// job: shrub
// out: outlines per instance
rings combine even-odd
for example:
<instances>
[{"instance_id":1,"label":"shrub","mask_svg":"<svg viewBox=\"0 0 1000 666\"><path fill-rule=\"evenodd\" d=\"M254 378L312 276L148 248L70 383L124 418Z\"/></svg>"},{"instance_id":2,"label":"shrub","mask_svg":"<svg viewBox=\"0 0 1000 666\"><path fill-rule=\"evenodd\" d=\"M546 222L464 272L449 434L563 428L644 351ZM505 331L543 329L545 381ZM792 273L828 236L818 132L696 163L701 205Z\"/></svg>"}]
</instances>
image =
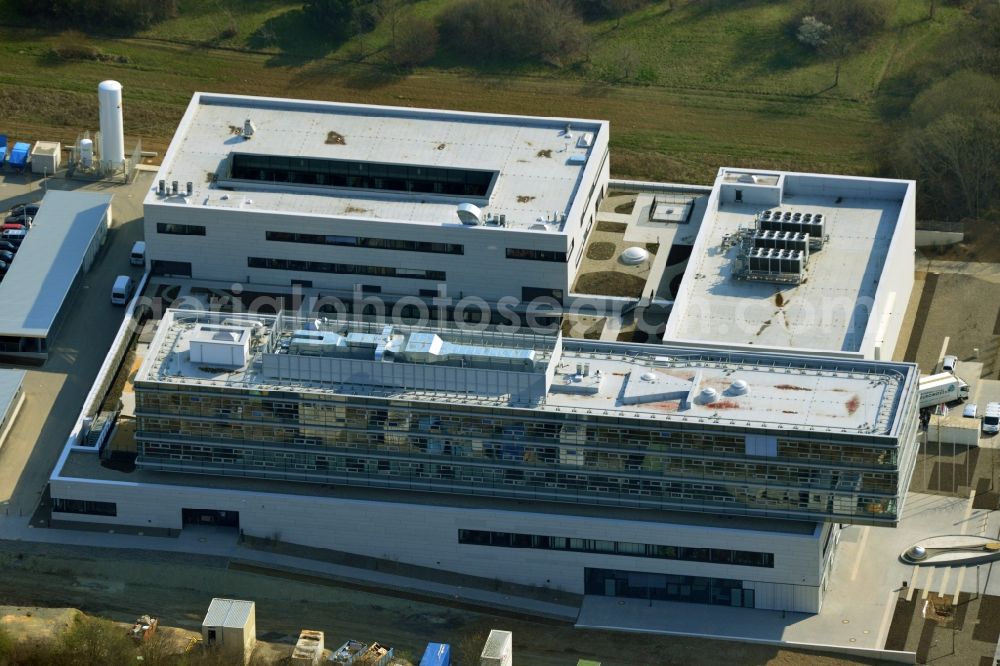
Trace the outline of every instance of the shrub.
<instances>
[{"instance_id":1,"label":"shrub","mask_svg":"<svg viewBox=\"0 0 1000 666\"><path fill-rule=\"evenodd\" d=\"M399 67L409 67L427 62L433 58L436 52L438 44L438 30L433 22L423 17L410 17L409 19L400 23L396 30L395 45L390 55L391 63Z\"/></svg>"},{"instance_id":2,"label":"shrub","mask_svg":"<svg viewBox=\"0 0 1000 666\"><path fill-rule=\"evenodd\" d=\"M539 60L559 65L576 60L583 50L585 35L583 24L570 0L462 0L445 10L439 17L440 33L450 47L459 54L480 61L523 60Z\"/></svg>"}]
</instances>

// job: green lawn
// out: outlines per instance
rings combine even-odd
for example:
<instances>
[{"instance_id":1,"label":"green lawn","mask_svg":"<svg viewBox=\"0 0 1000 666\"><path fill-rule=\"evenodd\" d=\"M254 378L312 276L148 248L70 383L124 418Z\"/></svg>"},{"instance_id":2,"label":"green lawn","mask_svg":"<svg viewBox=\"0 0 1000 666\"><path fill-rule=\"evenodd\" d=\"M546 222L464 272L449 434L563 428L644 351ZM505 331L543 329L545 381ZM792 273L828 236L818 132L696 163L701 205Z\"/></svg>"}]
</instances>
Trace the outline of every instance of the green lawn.
<instances>
[{"instance_id":1,"label":"green lawn","mask_svg":"<svg viewBox=\"0 0 1000 666\"><path fill-rule=\"evenodd\" d=\"M4 109L0 130L68 139L96 126L96 83L111 77L124 83L127 131L144 136L144 144L164 148L193 91L202 90L514 113L603 118L611 121L614 175L707 182L722 164L865 174L876 170L875 148L887 130L876 96L885 77L903 75L929 56L959 18L960 10L941 5L933 22L925 20L927 0L898 0L890 29L843 63L839 87L831 88L835 64L806 51L789 35L789 21L805 7L805 0L747 0L726 5L691 3L671 11L661 2L624 18L617 29L612 21L587 24L593 40L586 66L559 69L527 62L482 73L443 51L432 65L405 76L383 71L378 51L389 42L387 27L345 44L331 44L310 28L299 3L278 0L183 0L182 13L130 38L88 38L105 54L127 57L128 62L56 62L45 54L63 37L25 28L0 28L0 101ZM642 72L643 86L620 81L620 63L626 51ZM420 0L406 11L433 17L454 0ZM905 98L908 92L897 78L887 94ZM0 0L0 24L13 20L5 1ZM362 52L368 64L354 64ZM219 39L231 27L237 34Z\"/></svg>"}]
</instances>

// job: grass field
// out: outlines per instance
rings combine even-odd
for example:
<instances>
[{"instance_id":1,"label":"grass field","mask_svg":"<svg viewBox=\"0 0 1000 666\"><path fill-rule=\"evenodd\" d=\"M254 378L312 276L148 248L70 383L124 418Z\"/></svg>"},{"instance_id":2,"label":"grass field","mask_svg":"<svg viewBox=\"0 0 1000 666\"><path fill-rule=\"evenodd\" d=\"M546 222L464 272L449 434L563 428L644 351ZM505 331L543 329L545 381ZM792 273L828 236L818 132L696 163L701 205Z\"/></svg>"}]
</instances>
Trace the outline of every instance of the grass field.
<instances>
[{"instance_id":1,"label":"grass field","mask_svg":"<svg viewBox=\"0 0 1000 666\"><path fill-rule=\"evenodd\" d=\"M834 64L803 51L788 34L788 21L805 7L804 2L784 0L680 4L673 12L662 2L624 18L617 30L612 22L587 24L592 34L591 57L585 66L560 69L525 63L492 74L460 66L444 51L431 66L400 76L378 66L378 51L388 40L385 27L346 44L328 45L308 28L298 3L275 0L182 2L182 15L129 38L86 37L105 54L127 57L128 62L56 61L46 54L64 38L35 29L8 27L15 18L0 0L0 86L0 130L18 139L72 139L84 129L97 129L95 84L108 77L123 82L127 132L142 137L144 146L163 151L193 91L200 90L497 112L610 119L614 176L697 182L710 182L721 165L869 174L877 169L876 151L887 131L876 101L882 80L920 58L959 16L958 10L940 6L935 22L925 20L926 0L897 0L891 28L867 48L844 61L840 85L832 89ZM623 49L629 49L650 85L616 84L614 74ZM453 0L422 0L407 10L432 16ZM363 49L367 62L355 62ZM228 28L236 34L219 39Z\"/></svg>"}]
</instances>

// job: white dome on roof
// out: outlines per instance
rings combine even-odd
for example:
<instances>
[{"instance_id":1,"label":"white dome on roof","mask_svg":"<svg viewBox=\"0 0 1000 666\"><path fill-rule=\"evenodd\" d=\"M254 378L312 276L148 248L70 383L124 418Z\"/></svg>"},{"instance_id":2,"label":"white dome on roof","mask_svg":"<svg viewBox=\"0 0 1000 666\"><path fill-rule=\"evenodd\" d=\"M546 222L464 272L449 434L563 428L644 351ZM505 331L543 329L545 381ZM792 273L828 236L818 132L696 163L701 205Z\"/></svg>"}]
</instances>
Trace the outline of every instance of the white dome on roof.
<instances>
[{"instance_id":1,"label":"white dome on roof","mask_svg":"<svg viewBox=\"0 0 1000 666\"><path fill-rule=\"evenodd\" d=\"M643 248L636 246L628 248L621 253L621 261L627 265L638 265L649 259L649 252Z\"/></svg>"}]
</instances>

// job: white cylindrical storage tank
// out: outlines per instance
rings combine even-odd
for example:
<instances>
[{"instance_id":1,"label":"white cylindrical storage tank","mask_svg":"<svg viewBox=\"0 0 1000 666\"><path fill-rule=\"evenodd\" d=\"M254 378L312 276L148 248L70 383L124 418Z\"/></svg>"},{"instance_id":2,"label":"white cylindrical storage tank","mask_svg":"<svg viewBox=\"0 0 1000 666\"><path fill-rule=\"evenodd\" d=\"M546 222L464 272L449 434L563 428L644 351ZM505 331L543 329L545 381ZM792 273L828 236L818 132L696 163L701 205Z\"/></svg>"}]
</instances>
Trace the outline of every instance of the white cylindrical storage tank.
<instances>
[{"instance_id":1,"label":"white cylindrical storage tank","mask_svg":"<svg viewBox=\"0 0 1000 666\"><path fill-rule=\"evenodd\" d=\"M90 139L82 139L80 143L80 159L81 165L85 168L91 168L93 164L93 158L94 154L93 149L93 141Z\"/></svg>"},{"instance_id":2,"label":"white cylindrical storage tank","mask_svg":"<svg viewBox=\"0 0 1000 666\"><path fill-rule=\"evenodd\" d=\"M125 152L122 107L122 86L118 81L108 80L100 83L98 87L100 124L101 135L100 156L102 163L117 168L125 161Z\"/></svg>"}]
</instances>

